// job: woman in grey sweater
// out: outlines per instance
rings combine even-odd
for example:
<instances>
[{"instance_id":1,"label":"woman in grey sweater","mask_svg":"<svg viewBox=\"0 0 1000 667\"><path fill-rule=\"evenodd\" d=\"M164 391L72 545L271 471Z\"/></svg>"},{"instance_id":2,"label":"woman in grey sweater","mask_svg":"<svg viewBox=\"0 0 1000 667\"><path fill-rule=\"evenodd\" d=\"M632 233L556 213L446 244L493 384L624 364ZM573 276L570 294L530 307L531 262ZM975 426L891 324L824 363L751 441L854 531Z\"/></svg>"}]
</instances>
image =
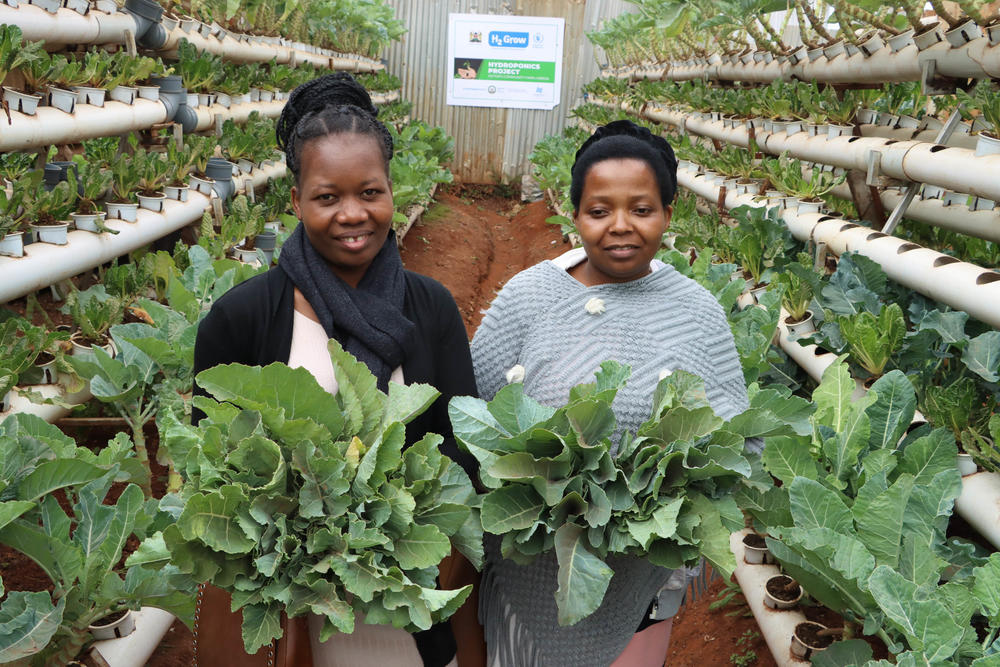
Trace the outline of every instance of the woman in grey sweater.
<instances>
[{"instance_id":1,"label":"woman in grey sweater","mask_svg":"<svg viewBox=\"0 0 1000 667\"><path fill-rule=\"evenodd\" d=\"M709 291L654 258L670 220L676 185L676 160L667 141L628 121L617 121L598 129L578 150L572 172L571 199L583 247L527 269L511 279L494 300L473 339L472 354L479 395L489 401L506 382L523 381L525 394L553 408L566 403L572 386L593 380L600 363L611 358L632 367L632 376L613 404L620 431L634 431L649 417L653 390L663 376L680 368L704 378L709 401L717 414L728 420L748 407L744 378L725 313ZM500 556L498 542L488 538L480 606L491 667L580 666L650 667L664 665L673 617L681 603L688 578L684 571L670 571L633 556L607 559L615 573L599 610L571 627L558 626L555 600L557 561L551 552L524 567Z\"/></svg>"}]
</instances>

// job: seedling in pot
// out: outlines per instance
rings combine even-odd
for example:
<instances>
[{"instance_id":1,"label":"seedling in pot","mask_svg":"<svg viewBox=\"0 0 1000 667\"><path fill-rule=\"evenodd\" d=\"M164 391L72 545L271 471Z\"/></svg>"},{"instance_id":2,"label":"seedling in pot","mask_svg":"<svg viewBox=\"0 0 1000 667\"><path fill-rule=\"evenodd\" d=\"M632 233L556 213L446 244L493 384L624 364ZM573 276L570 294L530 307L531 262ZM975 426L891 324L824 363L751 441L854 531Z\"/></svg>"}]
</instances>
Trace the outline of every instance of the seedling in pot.
<instances>
[{"instance_id":1,"label":"seedling in pot","mask_svg":"<svg viewBox=\"0 0 1000 667\"><path fill-rule=\"evenodd\" d=\"M72 158L77 168L68 170L68 178L72 186L76 187L78 194L76 212L82 214L93 214L98 212L97 201L105 195L111 186L114 177L110 171L103 171L97 163L89 162L84 155L76 155Z\"/></svg>"},{"instance_id":2,"label":"seedling in pot","mask_svg":"<svg viewBox=\"0 0 1000 667\"><path fill-rule=\"evenodd\" d=\"M969 120L975 120L969 110L978 108L980 116L988 125L989 129L981 132L994 139L1000 139L1000 93L990 81L984 80L975 86L971 94L961 90L957 93L958 99L962 104L962 112L964 117Z\"/></svg>"},{"instance_id":3,"label":"seedling in pot","mask_svg":"<svg viewBox=\"0 0 1000 667\"><path fill-rule=\"evenodd\" d=\"M181 40L178 50L179 61L175 68L176 72L181 75L183 83L189 92L199 92L208 93L215 88L215 82L224 70L221 57L207 52L200 51L186 40Z\"/></svg>"},{"instance_id":4,"label":"seedling in pot","mask_svg":"<svg viewBox=\"0 0 1000 667\"><path fill-rule=\"evenodd\" d=\"M246 239L242 247L245 250L254 250L257 236L264 232L266 220L264 204L251 204L245 195L240 195L231 202L230 213L227 217L241 224L243 233L240 235Z\"/></svg>"},{"instance_id":5,"label":"seedling in pot","mask_svg":"<svg viewBox=\"0 0 1000 667\"><path fill-rule=\"evenodd\" d=\"M123 321L126 305L124 300L108 293L103 285L97 284L83 291L74 289L67 297L61 312L70 315L77 329L73 337L82 343L94 346L105 346L109 341L108 332L111 327Z\"/></svg>"},{"instance_id":6,"label":"seedling in pot","mask_svg":"<svg viewBox=\"0 0 1000 667\"><path fill-rule=\"evenodd\" d=\"M61 181L51 190L46 190L44 186L40 184L35 190L32 197L25 199L24 204L29 211L30 220L36 225L47 226L62 224L67 220L74 208L77 194L75 188L67 181Z\"/></svg>"},{"instance_id":7,"label":"seedling in pot","mask_svg":"<svg viewBox=\"0 0 1000 667\"><path fill-rule=\"evenodd\" d=\"M171 166L164 154L141 149L133 155L132 160L138 171L139 178L138 182L139 194L150 197L160 196Z\"/></svg>"},{"instance_id":8,"label":"seedling in pot","mask_svg":"<svg viewBox=\"0 0 1000 667\"><path fill-rule=\"evenodd\" d=\"M21 68L36 60L41 59L45 53L43 41L23 41L23 35L21 30L17 25L9 24L0 24L0 83L4 80L11 71ZM3 108L6 110L6 103Z\"/></svg>"},{"instance_id":9,"label":"seedling in pot","mask_svg":"<svg viewBox=\"0 0 1000 667\"><path fill-rule=\"evenodd\" d=\"M781 290L781 305L788 313L785 324L795 324L807 319L808 309L814 294L820 287L821 279L819 275L813 268L812 258L807 253L800 253L797 262L790 263L784 266L782 271L776 275L773 281Z\"/></svg>"},{"instance_id":10,"label":"seedling in pot","mask_svg":"<svg viewBox=\"0 0 1000 667\"><path fill-rule=\"evenodd\" d=\"M187 134L184 138L185 151L189 151L192 164L196 171L195 175L203 179L207 179L207 164L209 159L214 156L215 147L217 143L215 137L204 136L192 134Z\"/></svg>"},{"instance_id":11,"label":"seedling in pot","mask_svg":"<svg viewBox=\"0 0 1000 667\"><path fill-rule=\"evenodd\" d=\"M31 217L32 210L28 200L39 190L42 177L40 170L22 176L14 182L12 190L9 194L5 188L0 187L0 239L7 235L23 231L26 223Z\"/></svg>"},{"instance_id":12,"label":"seedling in pot","mask_svg":"<svg viewBox=\"0 0 1000 667\"><path fill-rule=\"evenodd\" d=\"M142 178L140 166L136 160L123 157L111 163L112 186L112 193L115 203L136 203L136 191Z\"/></svg>"}]
</instances>

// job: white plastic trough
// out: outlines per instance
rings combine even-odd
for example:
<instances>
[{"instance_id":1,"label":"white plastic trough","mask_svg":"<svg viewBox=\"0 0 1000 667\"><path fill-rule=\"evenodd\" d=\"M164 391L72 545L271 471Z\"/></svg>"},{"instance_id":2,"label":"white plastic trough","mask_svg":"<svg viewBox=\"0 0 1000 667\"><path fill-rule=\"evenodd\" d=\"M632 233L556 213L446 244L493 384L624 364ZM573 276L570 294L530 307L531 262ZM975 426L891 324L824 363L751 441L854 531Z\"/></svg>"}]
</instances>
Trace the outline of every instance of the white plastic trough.
<instances>
[{"instance_id":1,"label":"white plastic trough","mask_svg":"<svg viewBox=\"0 0 1000 667\"><path fill-rule=\"evenodd\" d=\"M991 543L995 548L1000 549L1000 474L989 472L980 472L962 478L963 490L955 504L956 512Z\"/></svg>"},{"instance_id":2,"label":"white plastic trough","mask_svg":"<svg viewBox=\"0 0 1000 667\"><path fill-rule=\"evenodd\" d=\"M0 303L6 302L76 275L135 250L200 219L203 213L210 205L210 199L202 194L191 191L186 202L165 200L163 213L156 213L143 209L138 210L138 222L132 223L111 219L105 223L109 228L119 230L118 234L73 231L69 233L69 244L61 246L37 243L26 246L24 258L0 257ZM250 177L255 187L263 186L268 179L283 176L287 168L282 161L260 165ZM242 188L244 180L242 176L237 184L237 190Z\"/></svg>"},{"instance_id":3,"label":"white plastic trough","mask_svg":"<svg viewBox=\"0 0 1000 667\"><path fill-rule=\"evenodd\" d=\"M771 577L781 573L778 566L770 564L747 564L744 560L744 546L741 539L751 531L745 530L731 534L730 547L736 559L735 575L762 634L773 657L779 667L800 667L806 663L793 657L790 650L791 641L796 625L807 620L803 613L797 609L777 610L767 607L764 602L765 582Z\"/></svg>"},{"instance_id":4,"label":"white plastic trough","mask_svg":"<svg viewBox=\"0 0 1000 667\"><path fill-rule=\"evenodd\" d=\"M91 646L90 653L95 662L103 667L143 667L175 620L174 615L161 609L153 607L143 607L137 612L132 612L135 619L135 631L122 638L97 641Z\"/></svg>"},{"instance_id":5,"label":"white plastic trough","mask_svg":"<svg viewBox=\"0 0 1000 667\"><path fill-rule=\"evenodd\" d=\"M784 208L781 216L794 236L801 241L812 240L826 243L832 252L839 255L847 251L856 251L879 263L891 279L926 296L963 311L993 327L1000 328L1000 274L917 245L832 216L815 213L800 214L795 210ZM696 175L692 169L678 170L678 183L713 203L718 200L720 186L708 182L703 175ZM742 205L763 206L764 202L758 197L727 192L725 207L729 209Z\"/></svg>"},{"instance_id":6,"label":"white plastic trough","mask_svg":"<svg viewBox=\"0 0 1000 667\"><path fill-rule=\"evenodd\" d=\"M92 8L85 17L70 9L61 8L55 13L50 13L39 7L22 2L16 9L0 2L0 23L17 26L21 28L24 39L30 41L44 41L47 47L59 46L69 44L121 44L125 42L125 32L129 31L134 34L138 31L134 16L124 12L109 14Z\"/></svg>"}]
</instances>

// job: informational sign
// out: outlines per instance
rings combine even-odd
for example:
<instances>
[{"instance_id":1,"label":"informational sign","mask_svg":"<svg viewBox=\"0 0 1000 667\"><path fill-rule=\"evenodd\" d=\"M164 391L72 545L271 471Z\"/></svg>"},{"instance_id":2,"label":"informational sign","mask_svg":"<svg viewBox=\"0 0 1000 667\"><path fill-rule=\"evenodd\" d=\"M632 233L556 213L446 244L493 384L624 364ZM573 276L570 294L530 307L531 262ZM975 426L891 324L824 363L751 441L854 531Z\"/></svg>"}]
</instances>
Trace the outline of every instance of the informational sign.
<instances>
[{"instance_id":1,"label":"informational sign","mask_svg":"<svg viewBox=\"0 0 1000 667\"><path fill-rule=\"evenodd\" d=\"M449 14L447 101L448 105L551 110L560 103L564 25L564 18L469 14Z\"/></svg>"}]
</instances>

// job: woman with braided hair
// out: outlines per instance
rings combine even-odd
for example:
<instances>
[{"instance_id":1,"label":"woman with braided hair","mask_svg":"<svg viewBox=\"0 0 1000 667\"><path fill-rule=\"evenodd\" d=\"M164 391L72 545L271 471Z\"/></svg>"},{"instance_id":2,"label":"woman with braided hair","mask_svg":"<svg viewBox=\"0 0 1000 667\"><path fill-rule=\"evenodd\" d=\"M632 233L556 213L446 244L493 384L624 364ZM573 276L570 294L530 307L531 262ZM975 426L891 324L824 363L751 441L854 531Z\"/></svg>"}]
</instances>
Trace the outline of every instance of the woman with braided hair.
<instances>
[{"instance_id":1,"label":"woman with braided hair","mask_svg":"<svg viewBox=\"0 0 1000 667\"><path fill-rule=\"evenodd\" d=\"M579 148L572 170L571 193L574 220L584 246L514 275L493 301L473 339L472 355L480 397L490 401L509 378L522 381L525 394L548 406L565 405L572 387L592 380L602 361L613 359L632 367L629 383L619 391L613 405L619 430L634 432L650 415L653 390L663 376L680 368L704 378L708 398L716 413L728 420L748 406L744 377L724 310L708 291L655 258L670 220L676 185L676 160L668 142L629 121L616 121L600 128ZM498 539L487 535L487 559L480 591L480 619L484 626L490 667L576 667L580 666L659 667L665 663L672 618L681 604L690 573L664 569L638 557L608 556L606 563L615 571L600 608L573 626L558 625L556 599L558 563L552 551L523 566L501 556Z\"/></svg>"},{"instance_id":2,"label":"woman with braided hair","mask_svg":"<svg viewBox=\"0 0 1000 667\"><path fill-rule=\"evenodd\" d=\"M430 384L442 393L437 401L406 427L409 444L432 432L446 437L441 451L466 466L471 459L457 453L446 408L451 396L476 394L466 331L453 297L438 281L404 270L391 224L394 210L389 168L394 143L364 88L346 73L334 73L306 83L292 92L277 124L278 144L296 181L291 191L292 205L300 223L284 244L277 266L233 288L217 301L199 327L195 348L195 372L228 362L262 366L276 361L310 370L322 387L335 394L339 386L326 346L331 337L371 369L381 390L387 391L389 382ZM389 626L371 626L358 621L353 635L335 634L327 643L317 641L323 619L295 619L285 622L283 639L251 656L244 654L240 632L241 614L229 612L230 595L209 585L200 592L196 647L200 665L315 665L325 667L408 667L413 666L444 667L455 659L455 640L447 623L413 635Z\"/></svg>"}]
</instances>

